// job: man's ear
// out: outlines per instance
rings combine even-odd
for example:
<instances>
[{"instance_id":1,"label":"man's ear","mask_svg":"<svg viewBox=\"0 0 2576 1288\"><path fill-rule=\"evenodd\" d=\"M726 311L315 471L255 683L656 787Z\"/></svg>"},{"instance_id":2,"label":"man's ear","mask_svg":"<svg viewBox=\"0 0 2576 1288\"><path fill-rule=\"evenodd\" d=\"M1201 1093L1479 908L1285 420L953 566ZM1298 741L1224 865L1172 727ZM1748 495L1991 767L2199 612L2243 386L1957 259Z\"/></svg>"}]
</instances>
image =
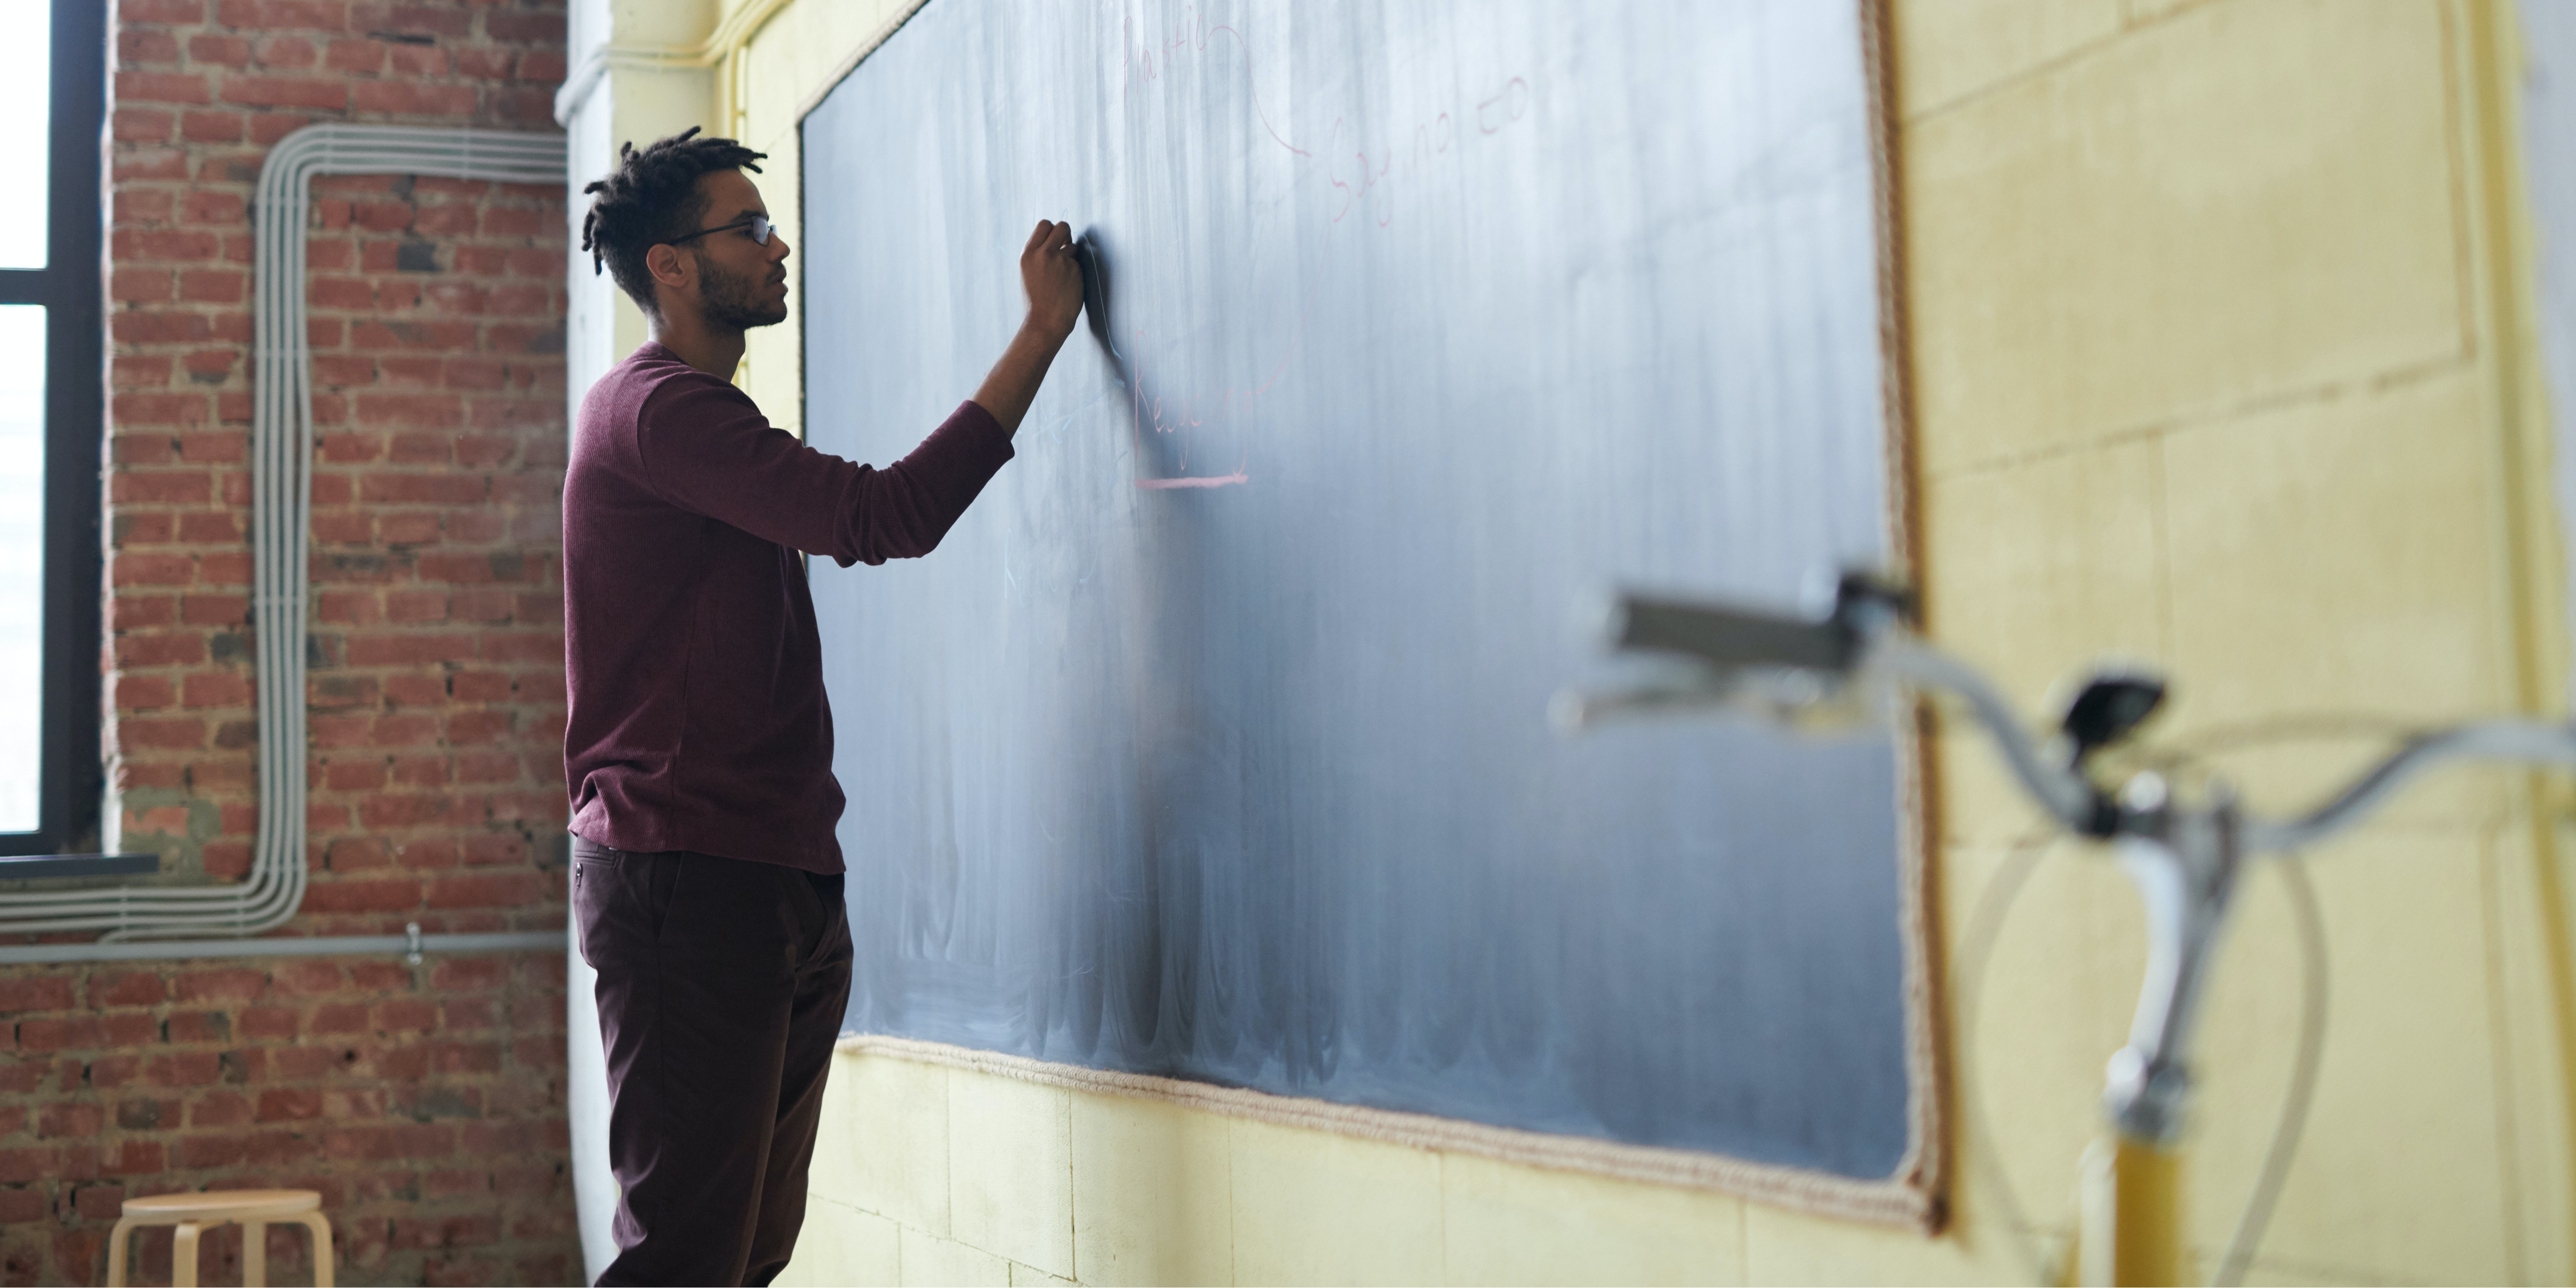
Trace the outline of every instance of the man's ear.
<instances>
[{"instance_id":1,"label":"man's ear","mask_svg":"<svg viewBox=\"0 0 2576 1288\"><path fill-rule=\"evenodd\" d=\"M694 263L687 257L682 256L676 247L666 244L657 244L648 249L645 264L650 275L657 284L678 290L689 290L694 284Z\"/></svg>"}]
</instances>

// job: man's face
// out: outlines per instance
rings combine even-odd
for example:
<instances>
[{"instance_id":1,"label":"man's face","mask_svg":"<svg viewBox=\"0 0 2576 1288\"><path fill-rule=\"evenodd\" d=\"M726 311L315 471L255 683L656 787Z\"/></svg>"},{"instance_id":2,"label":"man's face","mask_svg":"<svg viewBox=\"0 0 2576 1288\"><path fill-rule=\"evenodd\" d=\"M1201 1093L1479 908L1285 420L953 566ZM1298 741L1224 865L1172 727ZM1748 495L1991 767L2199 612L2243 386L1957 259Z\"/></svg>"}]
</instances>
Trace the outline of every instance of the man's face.
<instances>
[{"instance_id":1,"label":"man's face","mask_svg":"<svg viewBox=\"0 0 2576 1288\"><path fill-rule=\"evenodd\" d=\"M736 333L785 321L788 286L783 262L790 252L784 237L773 230L766 245L756 242L746 225L700 237L682 246L695 260L699 311L711 330ZM706 204L700 228L716 228L768 214L757 189L748 177L737 171L718 171L701 176L697 187Z\"/></svg>"}]
</instances>

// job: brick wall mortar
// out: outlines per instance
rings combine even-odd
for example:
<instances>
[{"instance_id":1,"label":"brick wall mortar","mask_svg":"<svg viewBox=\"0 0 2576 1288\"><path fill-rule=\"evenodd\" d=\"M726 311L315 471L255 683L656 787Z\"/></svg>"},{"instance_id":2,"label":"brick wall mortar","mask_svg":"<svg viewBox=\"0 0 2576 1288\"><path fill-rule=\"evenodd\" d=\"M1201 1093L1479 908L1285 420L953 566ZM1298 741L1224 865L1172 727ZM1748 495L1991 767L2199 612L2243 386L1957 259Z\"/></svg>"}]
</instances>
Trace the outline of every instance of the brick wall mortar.
<instances>
[{"instance_id":1,"label":"brick wall mortar","mask_svg":"<svg viewBox=\"0 0 2576 1288\"><path fill-rule=\"evenodd\" d=\"M315 400L307 900L292 929L305 935L546 929L564 925L559 498L563 465L564 198L561 189L395 176L317 179L307 220ZM103 739L123 849L159 850L172 883L241 879L257 832L249 548L250 197L265 150L303 124L336 120L552 131L551 100L564 68L562 0L117 0L111 54ZM542 957L394 963L299 959L0 970L0 1282L94 1281L104 1270L104 1235L122 1195L226 1185L308 1184L324 1189L355 1277L388 1282L565 1282L578 1268L563 1144L561 959Z\"/></svg>"},{"instance_id":2,"label":"brick wall mortar","mask_svg":"<svg viewBox=\"0 0 2576 1288\"><path fill-rule=\"evenodd\" d=\"M560 957L454 957L423 962L319 959L21 968L0 979L0 1010L10 1014L0 1061L0 1275L12 1283L96 1282L104 1274L105 1236L125 1196L203 1188L313 1188L322 1194L349 1278L384 1283L569 1283L577 1274L560 1085L564 1049L563 966ZM282 1229L271 1234L272 1274L285 1278L310 1270L304 1238ZM209 1282L239 1276L239 1230L211 1241L204 1257ZM137 1282L169 1282L168 1236L140 1240Z\"/></svg>"}]
</instances>

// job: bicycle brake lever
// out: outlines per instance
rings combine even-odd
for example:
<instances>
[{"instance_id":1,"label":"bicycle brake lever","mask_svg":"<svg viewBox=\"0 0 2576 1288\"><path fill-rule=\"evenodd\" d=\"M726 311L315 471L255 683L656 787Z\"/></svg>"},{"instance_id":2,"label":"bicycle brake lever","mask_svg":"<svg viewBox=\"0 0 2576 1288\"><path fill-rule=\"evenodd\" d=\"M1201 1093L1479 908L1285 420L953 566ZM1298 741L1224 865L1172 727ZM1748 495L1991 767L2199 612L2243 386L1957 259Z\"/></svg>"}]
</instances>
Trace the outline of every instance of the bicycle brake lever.
<instances>
[{"instance_id":1,"label":"bicycle brake lever","mask_svg":"<svg viewBox=\"0 0 2576 1288\"><path fill-rule=\"evenodd\" d=\"M1561 691L1550 701L1550 722L1561 734L1576 734L1609 719L1718 712L1735 714L1811 733L1846 727L1859 718L1865 705L1861 685L1790 668L1760 668L1706 673L1688 680L1642 684L1619 690L1589 692L1571 689Z\"/></svg>"},{"instance_id":2,"label":"bicycle brake lever","mask_svg":"<svg viewBox=\"0 0 2576 1288\"><path fill-rule=\"evenodd\" d=\"M1548 713L1551 726L1563 736L1578 734L1608 720L1666 714L1696 714L1727 706L1731 695L1724 686L1663 684L1608 691L1561 690L1550 700Z\"/></svg>"}]
</instances>

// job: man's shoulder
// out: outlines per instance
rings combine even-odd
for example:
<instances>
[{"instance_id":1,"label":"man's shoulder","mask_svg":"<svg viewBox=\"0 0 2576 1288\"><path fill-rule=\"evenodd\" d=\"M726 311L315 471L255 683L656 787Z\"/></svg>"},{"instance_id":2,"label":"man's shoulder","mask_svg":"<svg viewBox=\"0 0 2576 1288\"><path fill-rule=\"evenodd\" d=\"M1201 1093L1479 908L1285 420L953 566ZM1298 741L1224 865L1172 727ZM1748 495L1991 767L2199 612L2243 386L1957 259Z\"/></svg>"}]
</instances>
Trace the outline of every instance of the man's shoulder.
<instances>
[{"instance_id":1,"label":"man's shoulder","mask_svg":"<svg viewBox=\"0 0 2576 1288\"><path fill-rule=\"evenodd\" d=\"M609 367L592 386L591 398L609 402L638 403L665 384L699 374L657 344L649 342Z\"/></svg>"},{"instance_id":2,"label":"man's shoulder","mask_svg":"<svg viewBox=\"0 0 2576 1288\"><path fill-rule=\"evenodd\" d=\"M649 419L675 402L697 396L740 394L731 384L694 369L657 345L649 343L604 371L585 395L578 416L580 433L631 436L644 429Z\"/></svg>"},{"instance_id":3,"label":"man's shoulder","mask_svg":"<svg viewBox=\"0 0 2576 1288\"><path fill-rule=\"evenodd\" d=\"M639 426L647 403L669 379L668 367L675 365L657 352L659 346L649 344L608 367L585 392L576 414L567 474L580 477L602 469L615 473L633 473Z\"/></svg>"},{"instance_id":4,"label":"man's shoulder","mask_svg":"<svg viewBox=\"0 0 2576 1288\"><path fill-rule=\"evenodd\" d=\"M693 404L700 414L713 409L712 404L736 404L731 410L754 407L748 395L730 381L696 369L658 345L649 344L631 354L605 374L594 390L605 390L608 403L622 410L628 420L642 423L663 410Z\"/></svg>"}]
</instances>

